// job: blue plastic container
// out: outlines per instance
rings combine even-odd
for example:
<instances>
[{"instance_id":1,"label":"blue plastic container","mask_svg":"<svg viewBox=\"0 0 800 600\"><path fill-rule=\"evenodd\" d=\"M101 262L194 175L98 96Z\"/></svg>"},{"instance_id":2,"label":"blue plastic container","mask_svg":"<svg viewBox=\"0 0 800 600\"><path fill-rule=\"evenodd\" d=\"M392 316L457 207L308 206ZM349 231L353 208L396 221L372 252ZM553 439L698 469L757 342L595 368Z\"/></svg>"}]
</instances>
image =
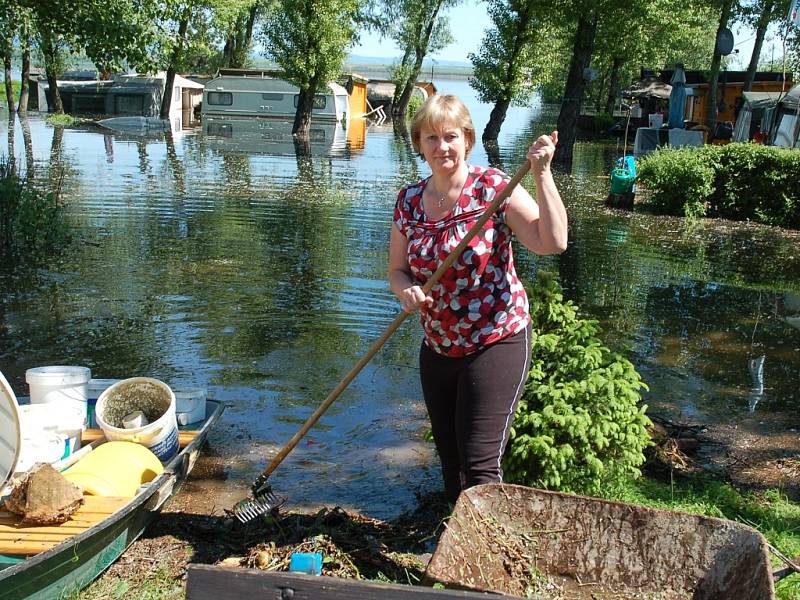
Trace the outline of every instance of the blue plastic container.
<instances>
[{"instance_id":1,"label":"blue plastic container","mask_svg":"<svg viewBox=\"0 0 800 600\"><path fill-rule=\"evenodd\" d=\"M290 558L289 572L293 572L302 573L319 576L322 571L322 553L293 553Z\"/></svg>"}]
</instances>

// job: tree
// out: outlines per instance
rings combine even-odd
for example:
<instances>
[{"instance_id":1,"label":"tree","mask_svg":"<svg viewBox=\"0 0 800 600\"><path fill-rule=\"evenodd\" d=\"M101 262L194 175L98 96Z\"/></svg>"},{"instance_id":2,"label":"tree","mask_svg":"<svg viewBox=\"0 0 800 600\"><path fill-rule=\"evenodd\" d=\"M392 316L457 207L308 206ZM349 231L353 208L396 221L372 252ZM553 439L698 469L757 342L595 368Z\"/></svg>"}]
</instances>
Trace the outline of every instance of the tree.
<instances>
[{"instance_id":1,"label":"tree","mask_svg":"<svg viewBox=\"0 0 800 600\"><path fill-rule=\"evenodd\" d=\"M611 114L622 87L632 80L639 78L641 65L657 68L669 67L679 62L692 69L706 68L707 58L712 49L715 27L712 23L712 13L707 5L697 2L688 7L685 0L648 0L603 14L598 27L592 64L601 75L597 80L588 85L589 91L594 97L597 108Z\"/></svg>"},{"instance_id":2,"label":"tree","mask_svg":"<svg viewBox=\"0 0 800 600\"><path fill-rule=\"evenodd\" d=\"M356 23L358 0L278 0L276 10L266 19L263 32L267 56L271 58L282 68L284 78L299 88L298 103L292 133L304 138L308 138L315 95L339 75L348 50L356 40Z\"/></svg>"},{"instance_id":3,"label":"tree","mask_svg":"<svg viewBox=\"0 0 800 600\"><path fill-rule=\"evenodd\" d=\"M713 135L715 129L718 110L717 89L718 91L718 78L722 56L718 43L715 43L708 78L709 85L708 98L706 105L705 125L709 128ZM719 8L718 26L715 40L719 40L721 32L727 28L734 10L738 5L736 0L722 0L716 4Z\"/></svg>"},{"instance_id":4,"label":"tree","mask_svg":"<svg viewBox=\"0 0 800 600\"><path fill-rule=\"evenodd\" d=\"M789 0L756 0L749 5L743 7L743 20L755 29L755 36L753 49L746 73L743 91L751 91L753 83L758 66L761 52L769 25L787 14L789 7Z\"/></svg>"},{"instance_id":5,"label":"tree","mask_svg":"<svg viewBox=\"0 0 800 600\"><path fill-rule=\"evenodd\" d=\"M9 0L0 0L0 57L3 63L5 89L9 115L13 115L15 108L15 99L13 91L11 70L12 64L12 57L14 50L14 40L17 34L17 22Z\"/></svg>"},{"instance_id":6,"label":"tree","mask_svg":"<svg viewBox=\"0 0 800 600\"><path fill-rule=\"evenodd\" d=\"M176 3L172 8L174 17L177 22L177 32L168 38L167 47L171 46L171 50L165 78L165 84L160 111L160 119L169 119L175 76L184 54L187 38L187 33L194 4L192 0L188 0L185 4L181 5Z\"/></svg>"},{"instance_id":7,"label":"tree","mask_svg":"<svg viewBox=\"0 0 800 600\"><path fill-rule=\"evenodd\" d=\"M559 139L554 156L554 162L565 167L571 166L573 154L573 148L577 133L577 123L581 110L586 82L585 77L585 72L591 60L600 12L600 6L588 1L584 7L582 2L575 2L578 15L573 41L573 47L557 124Z\"/></svg>"},{"instance_id":8,"label":"tree","mask_svg":"<svg viewBox=\"0 0 800 600\"><path fill-rule=\"evenodd\" d=\"M399 67L395 69L395 82L396 86L392 112L396 116L404 118L406 114L414 86L419 76L425 56L447 46L452 39L447 18L438 14L447 5L453 5L459 0L403 0L397 5L396 26L391 35L400 47L404 49L404 55Z\"/></svg>"},{"instance_id":9,"label":"tree","mask_svg":"<svg viewBox=\"0 0 800 600\"><path fill-rule=\"evenodd\" d=\"M255 24L259 14L263 10L264 0L240 0L232 1L228 0L219 3L214 10L215 19L219 21L224 28L225 36L225 42L223 50L222 64L229 68L244 68L252 45L252 41Z\"/></svg>"},{"instance_id":10,"label":"tree","mask_svg":"<svg viewBox=\"0 0 800 600\"><path fill-rule=\"evenodd\" d=\"M163 3L173 0L117 0L111 2L100 0L77 0L71 3L68 11L59 3L37 0L20 0L19 7L28 9L37 33L39 48L43 56L52 106L55 112L64 113L57 84L57 77L63 69L63 53L67 48L84 51L101 72L120 67L124 63L145 70L153 70L158 63L159 54L156 52L161 35L159 29L164 8Z\"/></svg>"},{"instance_id":11,"label":"tree","mask_svg":"<svg viewBox=\"0 0 800 600\"><path fill-rule=\"evenodd\" d=\"M474 77L469 81L483 103L495 103L482 135L483 142L496 141L509 107L513 104L523 105L529 100L535 85L535 62L537 55L537 34L541 29L541 20L537 12L543 4L538 0L489 0L488 11L494 26L485 32L481 48L478 54L470 53L469 58L474 66Z\"/></svg>"}]
</instances>

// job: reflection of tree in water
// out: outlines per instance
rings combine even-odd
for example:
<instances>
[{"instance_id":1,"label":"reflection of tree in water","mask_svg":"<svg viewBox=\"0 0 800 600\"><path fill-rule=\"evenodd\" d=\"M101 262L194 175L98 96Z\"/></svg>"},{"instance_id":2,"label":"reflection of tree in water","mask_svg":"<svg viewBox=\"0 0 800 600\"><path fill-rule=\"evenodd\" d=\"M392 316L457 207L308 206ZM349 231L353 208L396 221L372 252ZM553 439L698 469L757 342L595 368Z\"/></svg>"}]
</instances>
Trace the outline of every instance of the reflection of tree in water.
<instances>
[{"instance_id":1,"label":"reflection of tree in water","mask_svg":"<svg viewBox=\"0 0 800 600\"><path fill-rule=\"evenodd\" d=\"M19 116L23 134L23 143L25 151L26 169L26 176L29 181L33 180L35 176L35 165L30 124L26 113Z\"/></svg>"},{"instance_id":2,"label":"reflection of tree in water","mask_svg":"<svg viewBox=\"0 0 800 600\"><path fill-rule=\"evenodd\" d=\"M11 113L8 117L7 140L7 158L9 167L11 173L16 173L15 135L15 114Z\"/></svg>"},{"instance_id":3,"label":"reflection of tree in water","mask_svg":"<svg viewBox=\"0 0 800 600\"><path fill-rule=\"evenodd\" d=\"M398 171L406 184L419 180L421 177L418 164L417 155L413 147L410 134L407 123L404 119L395 119L393 122L394 137L392 147L393 151L393 157L398 163Z\"/></svg>"},{"instance_id":4,"label":"reflection of tree in water","mask_svg":"<svg viewBox=\"0 0 800 600\"><path fill-rule=\"evenodd\" d=\"M500 154L500 148L496 140L484 140L483 145L488 158L488 166L504 171L505 171Z\"/></svg>"},{"instance_id":5,"label":"reflection of tree in water","mask_svg":"<svg viewBox=\"0 0 800 600\"><path fill-rule=\"evenodd\" d=\"M142 175L149 175L151 166L149 157L147 151L147 141L143 138L138 138L136 143L139 171Z\"/></svg>"},{"instance_id":6,"label":"reflection of tree in water","mask_svg":"<svg viewBox=\"0 0 800 600\"><path fill-rule=\"evenodd\" d=\"M248 154L240 153L232 153L226 152L222 154L222 170L225 177L224 183L225 187L225 194L230 197L251 198L255 195L253 187L251 164L251 158Z\"/></svg>"},{"instance_id":7,"label":"reflection of tree in water","mask_svg":"<svg viewBox=\"0 0 800 600\"><path fill-rule=\"evenodd\" d=\"M167 130L164 134L167 160L173 179L177 193L181 197L185 197L186 193L186 177L185 168L182 162L179 158L176 151L173 134L171 130Z\"/></svg>"}]
</instances>

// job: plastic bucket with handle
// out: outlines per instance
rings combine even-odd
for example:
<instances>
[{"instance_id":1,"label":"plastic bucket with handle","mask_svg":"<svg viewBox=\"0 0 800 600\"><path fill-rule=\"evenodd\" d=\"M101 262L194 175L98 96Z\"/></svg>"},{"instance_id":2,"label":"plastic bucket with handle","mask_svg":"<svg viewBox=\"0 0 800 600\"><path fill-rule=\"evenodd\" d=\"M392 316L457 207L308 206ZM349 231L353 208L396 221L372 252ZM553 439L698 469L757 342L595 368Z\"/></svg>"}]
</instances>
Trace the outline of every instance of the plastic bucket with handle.
<instances>
[{"instance_id":1,"label":"plastic bucket with handle","mask_svg":"<svg viewBox=\"0 0 800 600\"><path fill-rule=\"evenodd\" d=\"M148 448L163 462L167 461L175 455L179 449L175 394L167 384L156 379L144 377L135 377L120 381L112 385L101 394L97 401L95 419L109 441L126 441L138 443ZM140 412L144 414L137 417L144 420L144 425L125 428L125 423L131 421L130 416Z\"/></svg>"},{"instance_id":2,"label":"plastic bucket with handle","mask_svg":"<svg viewBox=\"0 0 800 600\"><path fill-rule=\"evenodd\" d=\"M76 366L45 366L32 368L26 371L26 380L29 386L31 404L63 403L71 405L81 410L86 420L87 414L88 383L91 378L91 372L88 367Z\"/></svg>"}]
</instances>

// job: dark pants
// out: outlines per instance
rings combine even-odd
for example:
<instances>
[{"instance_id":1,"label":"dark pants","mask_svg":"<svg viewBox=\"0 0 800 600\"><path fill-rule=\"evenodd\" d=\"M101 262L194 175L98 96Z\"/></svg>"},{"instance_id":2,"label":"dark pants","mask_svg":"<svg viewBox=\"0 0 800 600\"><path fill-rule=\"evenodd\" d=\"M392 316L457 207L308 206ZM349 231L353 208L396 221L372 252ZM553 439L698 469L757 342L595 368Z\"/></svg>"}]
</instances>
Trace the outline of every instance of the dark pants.
<instances>
[{"instance_id":1,"label":"dark pants","mask_svg":"<svg viewBox=\"0 0 800 600\"><path fill-rule=\"evenodd\" d=\"M504 452L517 403L523 392L530 363L530 326L524 330L471 355L461 358L449 358L436 353L423 342L420 352L420 371L423 393L431 423L434 440L441 462L446 494L450 502L455 502L461 490L480 484L502 481L501 460Z\"/></svg>"}]
</instances>

